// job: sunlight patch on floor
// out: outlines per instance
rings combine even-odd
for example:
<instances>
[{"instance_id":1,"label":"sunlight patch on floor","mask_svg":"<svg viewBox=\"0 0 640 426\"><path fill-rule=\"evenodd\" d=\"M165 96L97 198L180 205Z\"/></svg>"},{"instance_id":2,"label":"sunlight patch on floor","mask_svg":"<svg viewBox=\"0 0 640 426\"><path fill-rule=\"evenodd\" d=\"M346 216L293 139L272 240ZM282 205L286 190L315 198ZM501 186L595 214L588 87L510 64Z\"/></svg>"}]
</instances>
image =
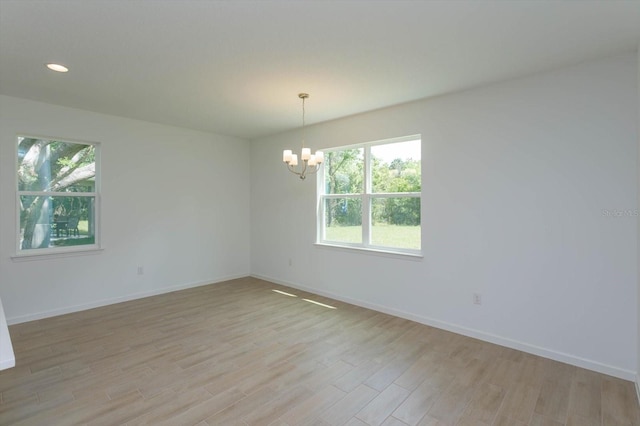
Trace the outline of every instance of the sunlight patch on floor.
<instances>
[{"instance_id":1,"label":"sunlight patch on floor","mask_svg":"<svg viewBox=\"0 0 640 426\"><path fill-rule=\"evenodd\" d=\"M303 300L317 305L331 309L337 309L336 307L324 304L310 299L301 299Z\"/></svg>"},{"instance_id":2,"label":"sunlight patch on floor","mask_svg":"<svg viewBox=\"0 0 640 426\"><path fill-rule=\"evenodd\" d=\"M284 292L279 290L273 289L272 290L272 291L277 293L291 297L297 297L296 295Z\"/></svg>"}]
</instances>

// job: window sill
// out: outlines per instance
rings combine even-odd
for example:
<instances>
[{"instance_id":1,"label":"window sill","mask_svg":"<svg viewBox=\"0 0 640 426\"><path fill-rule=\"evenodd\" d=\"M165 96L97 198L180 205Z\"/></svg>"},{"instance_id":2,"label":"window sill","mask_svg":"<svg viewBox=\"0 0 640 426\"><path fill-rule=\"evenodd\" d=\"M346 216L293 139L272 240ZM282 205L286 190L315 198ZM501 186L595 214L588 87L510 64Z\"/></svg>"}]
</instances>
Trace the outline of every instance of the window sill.
<instances>
[{"instance_id":1,"label":"window sill","mask_svg":"<svg viewBox=\"0 0 640 426\"><path fill-rule=\"evenodd\" d=\"M20 262L42 260L71 257L91 255L96 255L101 253L105 249L95 246L82 249L66 250L47 250L43 253L34 252L24 253L20 253L10 257L15 262Z\"/></svg>"},{"instance_id":2,"label":"window sill","mask_svg":"<svg viewBox=\"0 0 640 426\"><path fill-rule=\"evenodd\" d=\"M420 261L425 257L420 253L415 253L399 251L395 251L391 249L385 249L362 247L343 245L336 243L318 242L313 244L318 248L329 249L335 249L341 251L364 254L368 254L391 258L404 259L402 260Z\"/></svg>"}]
</instances>

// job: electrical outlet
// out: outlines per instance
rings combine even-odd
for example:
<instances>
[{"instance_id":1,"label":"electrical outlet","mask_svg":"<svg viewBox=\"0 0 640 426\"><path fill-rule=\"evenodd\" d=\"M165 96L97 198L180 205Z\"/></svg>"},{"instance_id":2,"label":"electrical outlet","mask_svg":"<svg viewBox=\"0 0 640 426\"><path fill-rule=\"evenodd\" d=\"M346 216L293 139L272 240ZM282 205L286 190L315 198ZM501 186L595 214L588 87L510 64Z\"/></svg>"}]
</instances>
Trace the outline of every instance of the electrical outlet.
<instances>
[{"instance_id":1,"label":"electrical outlet","mask_svg":"<svg viewBox=\"0 0 640 426\"><path fill-rule=\"evenodd\" d=\"M137 265L137 273L138 275L142 275L144 274L144 270L143 266L139 265L138 267Z\"/></svg>"},{"instance_id":2,"label":"electrical outlet","mask_svg":"<svg viewBox=\"0 0 640 426\"><path fill-rule=\"evenodd\" d=\"M482 295L478 293L474 293L473 296L473 303L477 305L481 305L482 303Z\"/></svg>"}]
</instances>

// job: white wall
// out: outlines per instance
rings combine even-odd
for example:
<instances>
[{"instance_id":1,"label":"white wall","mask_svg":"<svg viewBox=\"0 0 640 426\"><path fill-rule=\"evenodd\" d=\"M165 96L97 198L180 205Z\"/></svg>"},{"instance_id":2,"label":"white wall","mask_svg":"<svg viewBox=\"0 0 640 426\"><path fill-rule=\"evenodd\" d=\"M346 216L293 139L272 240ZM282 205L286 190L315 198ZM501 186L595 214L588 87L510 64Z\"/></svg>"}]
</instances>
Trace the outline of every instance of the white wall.
<instances>
[{"instance_id":1,"label":"white wall","mask_svg":"<svg viewBox=\"0 0 640 426\"><path fill-rule=\"evenodd\" d=\"M249 274L249 176L245 173L237 173L237 165L245 164L249 155L249 141L61 107L4 96L0 96L0 250L0 294L9 323L14 323L185 287L214 282ZM20 262L10 259L15 253L15 146L17 133L40 136L100 142L102 147L102 240L104 251L94 255ZM137 275L137 265L144 266L144 275Z\"/></svg>"},{"instance_id":2,"label":"white wall","mask_svg":"<svg viewBox=\"0 0 640 426\"><path fill-rule=\"evenodd\" d=\"M635 216L607 217L602 211L629 211L637 207L638 108L637 53L628 54L455 94L386 109L308 127L307 144L317 149L419 133L423 140L423 260L415 261L314 246L315 230L315 177L302 183L281 165L281 149L300 146L300 131L252 141L251 220L251 274L316 292L603 372L634 381L638 365L637 224ZM483 306L472 305L474 291L483 294ZM308 118L323 105L308 105Z\"/></svg>"}]
</instances>

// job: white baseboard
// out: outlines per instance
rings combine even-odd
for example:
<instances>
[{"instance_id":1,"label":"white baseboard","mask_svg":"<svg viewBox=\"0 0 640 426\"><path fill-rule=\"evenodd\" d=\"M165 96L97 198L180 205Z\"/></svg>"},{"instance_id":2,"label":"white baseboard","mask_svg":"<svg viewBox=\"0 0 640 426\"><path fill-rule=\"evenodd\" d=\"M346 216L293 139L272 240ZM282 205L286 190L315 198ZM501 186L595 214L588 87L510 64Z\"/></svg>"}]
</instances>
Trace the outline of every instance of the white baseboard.
<instances>
[{"instance_id":1,"label":"white baseboard","mask_svg":"<svg viewBox=\"0 0 640 426\"><path fill-rule=\"evenodd\" d=\"M640 405L640 375L636 375L635 382L636 395L637 395L638 402Z\"/></svg>"},{"instance_id":2,"label":"white baseboard","mask_svg":"<svg viewBox=\"0 0 640 426\"><path fill-rule=\"evenodd\" d=\"M627 370L595 361L518 341L478 330L450 323L371 303L303 286L296 283L288 282L269 277L252 274L251 276L257 278L333 299L413 321L434 327L502 346L518 350L568 364L605 374L633 382L639 387L640 380L634 371Z\"/></svg>"},{"instance_id":3,"label":"white baseboard","mask_svg":"<svg viewBox=\"0 0 640 426\"><path fill-rule=\"evenodd\" d=\"M219 283L234 279L243 278L249 276L247 273L240 275L236 275L223 277L212 280L199 282L194 282L170 287L166 287L149 291L141 292L119 297L101 300L84 304L65 307L48 311L45 311L17 317L7 318L7 324L11 325L52 317L86 310L109 305L128 301L177 291L201 286Z\"/></svg>"}]
</instances>

